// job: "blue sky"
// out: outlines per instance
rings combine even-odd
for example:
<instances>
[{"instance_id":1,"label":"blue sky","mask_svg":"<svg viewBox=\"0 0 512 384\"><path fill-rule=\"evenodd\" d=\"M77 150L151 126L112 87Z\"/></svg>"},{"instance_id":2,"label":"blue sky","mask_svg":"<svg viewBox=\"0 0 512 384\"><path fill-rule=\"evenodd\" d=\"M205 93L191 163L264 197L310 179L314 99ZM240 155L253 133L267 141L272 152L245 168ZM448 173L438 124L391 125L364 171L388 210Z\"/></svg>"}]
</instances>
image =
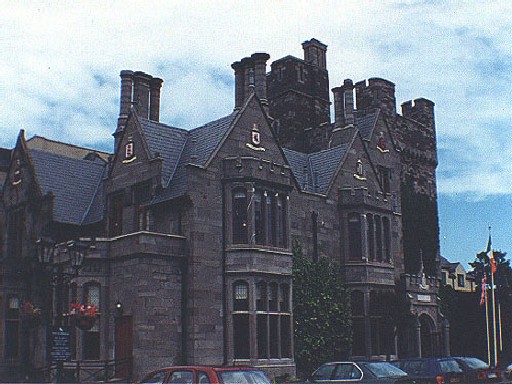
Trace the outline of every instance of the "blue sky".
<instances>
[{"instance_id":1,"label":"blue sky","mask_svg":"<svg viewBox=\"0 0 512 384\"><path fill-rule=\"evenodd\" d=\"M0 17L0 147L12 147L20 129L25 129L27 138L37 135L111 151L119 106L119 72L123 69L140 70L164 79L161 102L161 121L184 128L194 127L230 113L234 105L233 73L230 64L257 51L271 54L270 62L289 54L302 58L301 42L314 37L328 45L327 60L331 88L341 85L346 78L358 81L372 77L386 78L396 84L397 105L422 96L435 102L439 165L437 175L439 199L441 253L450 260L468 262L485 247L490 224L495 248L512 254L512 240L509 235L512 218L512 137L511 133L512 67L512 4L508 1L438 1L434 0L370 1L284 1L193 1L153 1L147 4L133 1L0 1L3 11Z\"/></svg>"}]
</instances>

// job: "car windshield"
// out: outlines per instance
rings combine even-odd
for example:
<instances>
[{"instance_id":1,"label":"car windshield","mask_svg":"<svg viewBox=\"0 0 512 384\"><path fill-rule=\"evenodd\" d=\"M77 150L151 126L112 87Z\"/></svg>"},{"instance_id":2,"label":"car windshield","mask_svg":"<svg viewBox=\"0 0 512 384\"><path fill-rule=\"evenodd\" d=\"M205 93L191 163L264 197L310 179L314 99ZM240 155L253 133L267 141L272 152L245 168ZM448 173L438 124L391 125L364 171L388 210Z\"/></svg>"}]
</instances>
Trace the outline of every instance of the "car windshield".
<instances>
[{"instance_id":1,"label":"car windshield","mask_svg":"<svg viewBox=\"0 0 512 384\"><path fill-rule=\"evenodd\" d=\"M489 367L489 365L483 361L477 358L471 358L467 357L469 358L463 358L459 359L462 360L469 368L474 369L488 369Z\"/></svg>"},{"instance_id":2,"label":"car windshield","mask_svg":"<svg viewBox=\"0 0 512 384\"><path fill-rule=\"evenodd\" d=\"M438 363L440 363L440 367L442 372L462 372L461 368L460 367L456 361L454 360L448 359L450 360L442 360Z\"/></svg>"},{"instance_id":3,"label":"car windshield","mask_svg":"<svg viewBox=\"0 0 512 384\"><path fill-rule=\"evenodd\" d=\"M221 371L217 373L223 383L228 384L233 384L231 383L240 384L271 384L271 382L268 378L262 371L254 370L234 370L230 371Z\"/></svg>"},{"instance_id":4,"label":"car windshield","mask_svg":"<svg viewBox=\"0 0 512 384\"><path fill-rule=\"evenodd\" d=\"M406 376L407 373L388 362L368 362L363 365L372 373L377 377L389 377Z\"/></svg>"}]
</instances>

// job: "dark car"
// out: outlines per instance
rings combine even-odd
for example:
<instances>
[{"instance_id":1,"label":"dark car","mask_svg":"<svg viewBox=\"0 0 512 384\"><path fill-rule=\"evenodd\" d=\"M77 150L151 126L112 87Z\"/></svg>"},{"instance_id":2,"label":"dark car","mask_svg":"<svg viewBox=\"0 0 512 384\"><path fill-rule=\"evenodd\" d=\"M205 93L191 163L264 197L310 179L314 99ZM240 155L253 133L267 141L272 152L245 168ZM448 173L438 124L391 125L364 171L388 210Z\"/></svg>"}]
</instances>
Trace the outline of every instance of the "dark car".
<instances>
[{"instance_id":1,"label":"dark car","mask_svg":"<svg viewBox=\"0 0 512 384\"><path fill-rule=\"evenodd\" d=\"M308 378L307 382L314 383L333 383L349 381L353 382L390 384L399 383L413 383L412 379L405 372L388 362L380 361L346 361L344 362L332 362L326 363L321 366Z\"/></svg>"},{"instance_id":2,"label":"dark car","mask_svg":"<svg viewBox=\"0 0 512 384\"><path fill-rule=\"evenodd\" d=\"M490 368L487 363L477 358L473 357L454 357L454 358L465 373L466 381L469 383L490 383L501 382L503 379L503 372L499 369L494 368Z\"/></svg>"},{"instance_id":3,"label":"dark car","mask_svg":"<svg viewBox=\"0 0 512 384\"><path fill-rule=\"evenodd\" d=\"M456 360L450 357L440 357L436 358L416 358L402 359L392 362L395 365L412 376L427 379L432 383L441 384L456 384L465 382L465 377L463 372Z\"/></svg>"},{"instance_id":4,"label":"dark car","mask_svg":"<svg viewBox=\"0 0 512 384\"><path fill-rule=\"evenodd\" d=\"M139 383L152 384L163 383L176 384L230 384L234 383L247 384L271 384L270 380L262 370L250 367L230 367L198 366L175 366L173 367L161 368L148 373Z\"/></svg>"}]
</instances>

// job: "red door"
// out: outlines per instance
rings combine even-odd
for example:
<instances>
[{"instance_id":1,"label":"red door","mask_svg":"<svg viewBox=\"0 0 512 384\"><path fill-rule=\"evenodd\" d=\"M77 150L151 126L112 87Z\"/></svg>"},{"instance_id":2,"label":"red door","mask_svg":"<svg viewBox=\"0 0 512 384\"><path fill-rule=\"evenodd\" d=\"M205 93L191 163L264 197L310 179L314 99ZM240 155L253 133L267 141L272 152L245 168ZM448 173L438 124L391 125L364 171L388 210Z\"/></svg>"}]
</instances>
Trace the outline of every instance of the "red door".
<instances>
[{"instance_id":1,"label":"red door","mask_svg":"<svg viewBox=\"0 0 512 384\"><path fill-rule=\"evenodd\" d=\"M115 349L114 353L115 359L115 376L119 378L126 378L131 377L132 371L133 333L132 316L122 316L115 318Z\"/></svg>"}]
</instances>

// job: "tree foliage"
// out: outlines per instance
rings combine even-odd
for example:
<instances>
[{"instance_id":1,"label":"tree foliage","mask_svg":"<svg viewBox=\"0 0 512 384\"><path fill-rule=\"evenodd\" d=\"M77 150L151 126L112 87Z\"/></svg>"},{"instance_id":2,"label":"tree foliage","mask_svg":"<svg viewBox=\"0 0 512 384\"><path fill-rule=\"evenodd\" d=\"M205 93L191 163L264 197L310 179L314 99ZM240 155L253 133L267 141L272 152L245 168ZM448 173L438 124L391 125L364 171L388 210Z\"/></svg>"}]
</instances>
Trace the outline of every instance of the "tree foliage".
<instances>
[{"instance_id":1,"label":"tree foliage","mask_svg":"<svg viewBox=\"0 0 512 384\"><path fill-rule=\"evenodd\" d=\"M295 343L295 358L299 372L309 374L322 363L347 357L350 350L352 337L351 322L350 298L342 283L342 277L338 266L332 263L325 257L315 262L303 255L301 247L296 243L294 247L293 280L294 291L293 300Z\"/></svg>"}]
</instances>

